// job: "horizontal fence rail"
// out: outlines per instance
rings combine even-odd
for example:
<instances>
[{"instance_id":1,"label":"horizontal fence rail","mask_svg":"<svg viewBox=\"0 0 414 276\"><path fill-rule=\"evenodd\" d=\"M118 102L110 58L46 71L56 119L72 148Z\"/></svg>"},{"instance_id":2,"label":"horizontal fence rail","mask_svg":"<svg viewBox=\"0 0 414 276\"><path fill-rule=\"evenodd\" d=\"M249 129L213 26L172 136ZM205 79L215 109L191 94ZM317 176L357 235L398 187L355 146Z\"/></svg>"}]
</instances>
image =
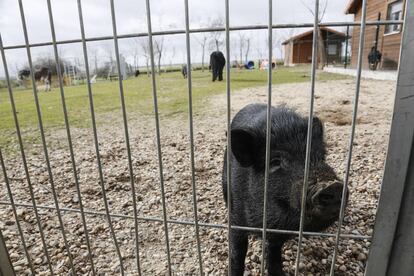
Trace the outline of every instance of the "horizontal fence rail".
<instances>
[{"instance_id":1,"label":"horizontal fence rail","mask_svg":"<svg viewBox=\"0 0 414 276\"><path fill-rule=\"evenodd\" d=\"M312 23L304 23L302 24L273 24L271 29L307 28L311 28L315 25ZM249 25L243 26L229 27L229 31L262 30L268 29L268 25ZM327 23L319 23L318 26L323 27L360 26L361 22L331 22ZM388 20L384 21L367 21L366 26L388 25L403 24L404 22L400 20ZM190 29L188 33L200 33L225 31L225 27L214 27L212 28L204 28ZM185 30L179 29L181 30L159 31L152 32L152 36L176 35L181 34L186 34ZM145 33L137 33L125 34L116 36L119 39L149 37L148 33L144 32ZM96 37L85 38L85 42L92 42L108 40L113 40L115 36L100 36ZM81 43L83 39L72 39L70 40L64 40L56 41L56 44L66 44ZM35 47L50 46L54 44L51 42L44 42L38 43L29 44L30 47ZM4 46L5 50L26 48L26 45L12 45L10 46Z\"/></svg>"},{"instance_id":2,"label":"horizontal fence rail","mask_svg":"<svg viewBox=\"0 0 414 276\"><path fill-rule=\"evenodd\" d=\"M341 233L340 237L348 239L371 240L372 236L368 235L344 234ZM299 231L288 230L272 229L266 229L266 232L271 233L283 234L290 235L298 235ZM207 228L226 229L229 227L223 224L218 224L198 222L199 226ZM263 232L263 228L248 227L232 225L231 226L232 229L243 230L241 231ZM332 233L310 232L304 231L302 235L309 236L336 237L336 234ZM176 224L194 226L196 222L190 221L170 219L167 219L167 223L172 224ZM146 217L138 216L138 220L163 223L164 220L161 218L150 217ZM85 209L83 213L90 215L107 216L106 212L89 210ZM110 213L109 215L114 218L134 219L134 216L114 213ZM80 210L71 208L61 207L59 211L64 212L80 213ZM50 210L54 210L54 206L37 205L36 207L39 209ZM15 207L20 207L33 208L33 206L29 204L21 203L14 203ZM0 205L6 205L11 206L11 203L6 201L0 201Z\"/></svg>"},{"instance_id":3,"label":"horizontal fence rail","mask_svg":"<svg viewBox=\"0 0 414 276\"><path fill-rule=\"evenodd\" d=\"M147 32L118 35L114 1L110 0L111 10L112 35L86 38L81 0L77 0L77 5L81 35L81 39L56 40L56 37L50 0L47 0L49 21L52 35L52 42L30 43L24 14L22 1L18 0L25 41L24 45L3 45L0 33L0 47L17 136L26 179L29 188L31 203L15 202L8 178L4 159L0 148L0 156L3 174L8 192L9 201L0 201L1 206L11 206L30 270L35 273L27 244L17 216L16 207L33 208L42 243L42 248L50 274L54 273L44 231L38 210L52 211L57 215L64 245L65 256L69 259L69 269L76 275L76 267L64 226L63 213L74 213L81 214L81 221L86 242L92 275L99 273L94 265L93 252L89 238L85 215L105 217L110 231L109 237L113 242L119 263L119 271L123 276L125 272L124 257L121 253L120 246L116 236L113 219L126 219L134 221L135 265L139 275L143 275L141 269L139 239L139 222L162 223L165 237L165 250L169 276L174 274L172 266L169 232L169 225L184 225L194 227L197 251L198 273L203 276L203 262L199 228L220 229L228 230L229 245L232 230L254 232L262 235L261 275L265 275L266 236L268 233L298 236L298 247L295 263L295 276L300 274L299 267L302 248L302 240L304 236L336 238L330 270L330 276L334 275L337 254L340 239L353 239L371 241L371 235L344 234L341 230L345 212L346 191L350 176L353 144L357 122L358 100L360 89L365 30L367 26L382 26L404 24L403 20L366 21L367 0L362 1L363 16L360 22L319 22L319 1L315 0L314 23L286 24L273 24L272 11L272 0L269 0L268 25L230 26L229 11L229 0L225 0L225 23L223 27L190 29L188 0L184 0L185 16L185 29L162 31L152 31L151 11L150 0L146 0L146 8ZM253 30L268 30L268 59L272 60L273 30L289 28L313 28L311 79L311 87L309 97L309 116L306 144L306 157L304 167L303 190L301 196L301 206L299 230L268 229L267 224L267 191L269 178L271 143L272 66L269 65L267 80L266 147L263 205L263 228L232 225L231 220L231 177L230 154L227 154L227 193L228 199L227 224L208 223L199 221L197 205L197 189L195 173L194 132L192 92L191 59L190 35L209 32L224 32L226 49L226 103L227 151L231 151L231 127L230 32ZM342 27L348 27L347 36L350 26L360 27L356 84L351 127L338 226L336 233L309 232L304 230L308 181L310 167L316 74L316 68L318 56L318 34L321 27ZM61 70L57 69L61 101L76 190L79 201L79 209L60 206L55 189L52 170L42 121L42 117L32 62L31 48L47 46L53 46L55 62L59 64L58 45L81 43L85 65L89 106L99 181L105 211L88 210L83 207L80 186L71 134ZM188 131L189 135L192 202L194 221L168 218L164 183L163 160L163 153L161 145L160 122L158 106L157 85L154 55L153 36L185 35L186 51L188 102ZM162 218L140 216L137 207L135 184L128 121L120 62L120 51L118 45L119 39L147 37L150 55L151 80L154 114L159 187L161 196ZM87 42L112 40L114 44L119 86L119 96L130 180L133 209L133 215L120 214L111 212L105 189L105 181L100 154L100 146L95 116L94 97L92 91ZM29 63L34 98L43 151L53 198L54 206L38 205L33 189L22 139L7 66L5 50L25 49ZM228 250L228 272L231 276L231 246Z\"/></svg>"}]
</instances>

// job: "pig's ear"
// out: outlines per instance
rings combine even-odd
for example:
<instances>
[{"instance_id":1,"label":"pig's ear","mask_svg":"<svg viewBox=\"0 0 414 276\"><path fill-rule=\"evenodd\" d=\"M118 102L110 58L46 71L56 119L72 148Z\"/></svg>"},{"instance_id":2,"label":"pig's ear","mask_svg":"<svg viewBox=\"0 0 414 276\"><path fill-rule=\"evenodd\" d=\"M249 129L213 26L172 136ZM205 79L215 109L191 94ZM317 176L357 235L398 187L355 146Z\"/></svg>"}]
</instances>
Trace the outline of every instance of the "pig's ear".
<instances>
[{"instance_id":1,"label":"pig's ear","mask_svg":"<svg viewBox=\"0 0 414 276\"><path fill-rule=\"evenodd\" d=\"M240 164L245 167L251 166L254 162L254 156L256 151L257 139L256 135L252 132L248 130L242 129L233 129L231 132L231 145L232 151L235 157Z\"/></svg>"},{"instance_id":2,"label":"pig's ear","mask_svg":"<svg viewBox=\"0 0 414 276\"><path fill-rule=\"evenodd\" d=\"M312 133L314 137L319 137L323 139L324 133L324 127L322 121L317 117L313 117L313 123L312 125L313 129L313 133Z\"/></svg>"}]
</instances>

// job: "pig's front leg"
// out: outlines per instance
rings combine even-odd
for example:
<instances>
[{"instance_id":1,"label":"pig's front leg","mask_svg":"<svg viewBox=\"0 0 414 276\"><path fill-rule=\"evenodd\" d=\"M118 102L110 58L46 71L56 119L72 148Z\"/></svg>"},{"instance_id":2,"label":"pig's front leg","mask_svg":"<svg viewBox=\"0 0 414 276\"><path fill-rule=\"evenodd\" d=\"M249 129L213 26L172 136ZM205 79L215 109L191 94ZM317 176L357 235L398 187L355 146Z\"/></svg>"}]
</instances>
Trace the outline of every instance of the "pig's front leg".
<instances>
[{"instance_id":1,"label":"pig's front leg","mask_svg":"<svg viewBox=\"0 0 414 276\"><path fill-rule=\"evenodd\" d=\"M244 273L245 261L248 245L248 237L247 233L243 232L244 231L231 230L230 237L230 242L231 264L231 276L243 276Z\"/></svg>"},{"instance_id":2,"label":"pig's front leg","mask_svg":"<svg viewBox=\"0 0 414 276\"><path fill-rule=\"evenodd\" d=\"M268 275L271 276L285 276L283 269L281 251L283 245L283 241L280 237L274 236L273 235L269 237L267 247L267 261Z\"/></svg>"}]
</instances>

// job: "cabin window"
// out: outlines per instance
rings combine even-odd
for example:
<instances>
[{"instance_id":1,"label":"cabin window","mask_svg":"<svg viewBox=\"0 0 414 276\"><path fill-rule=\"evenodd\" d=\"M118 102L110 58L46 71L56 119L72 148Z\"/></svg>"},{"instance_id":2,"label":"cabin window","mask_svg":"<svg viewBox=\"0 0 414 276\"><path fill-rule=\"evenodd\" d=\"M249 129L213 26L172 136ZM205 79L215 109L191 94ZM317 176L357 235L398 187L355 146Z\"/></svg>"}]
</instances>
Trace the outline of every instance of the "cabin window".
<instances>
[{"instance_id":1,"label":"cabin window","mask_svg":"<svg viewBox=\"0 0 414 276\"><path fill-rule=\"evenodd\" d=\"M329 44L328 47L328 55L337 55L337 44Z\"/></svg>"},{"instance_id":2,"label":"cabin window","mask_svg":"<svg viewBox=\"0 0 414 276\"><path fill-rule=\"evenodd\" d=\"M402 19L403 1L401 0L400 1L396 1L389 4L388 7L387 16L387 20L400 20ZM401 25L399 24L395 24L391 25L386 25L385 30L385 34L397 33L401 31Z\"/></svg>"}]
</instances>

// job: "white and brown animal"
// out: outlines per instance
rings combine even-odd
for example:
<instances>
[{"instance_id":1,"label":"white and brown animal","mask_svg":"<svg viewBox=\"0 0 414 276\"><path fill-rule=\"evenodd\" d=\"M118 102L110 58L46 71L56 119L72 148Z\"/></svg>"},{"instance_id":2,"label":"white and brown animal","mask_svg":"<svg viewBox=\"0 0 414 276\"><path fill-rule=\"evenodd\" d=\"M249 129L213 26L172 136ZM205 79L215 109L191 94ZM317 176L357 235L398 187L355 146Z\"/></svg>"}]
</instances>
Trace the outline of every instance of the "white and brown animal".
<instances>
[{"instance_id":1,"label":"white and brown animal","mask_svg":"<svg viewBox=\"0 0 414 276\"><path fill-rule=\"evenodd\" d=\"M35 82L44 81L45 85L45 90L43 91L50 91L51 89L51 79L52 73L50 69L46 67L42 67L39 69L35 69L34 74ZM29 78L31 73L29 69L23 69L18 72L18 76L20 80L28 79Z\"/></svg>"}]
</instances>

